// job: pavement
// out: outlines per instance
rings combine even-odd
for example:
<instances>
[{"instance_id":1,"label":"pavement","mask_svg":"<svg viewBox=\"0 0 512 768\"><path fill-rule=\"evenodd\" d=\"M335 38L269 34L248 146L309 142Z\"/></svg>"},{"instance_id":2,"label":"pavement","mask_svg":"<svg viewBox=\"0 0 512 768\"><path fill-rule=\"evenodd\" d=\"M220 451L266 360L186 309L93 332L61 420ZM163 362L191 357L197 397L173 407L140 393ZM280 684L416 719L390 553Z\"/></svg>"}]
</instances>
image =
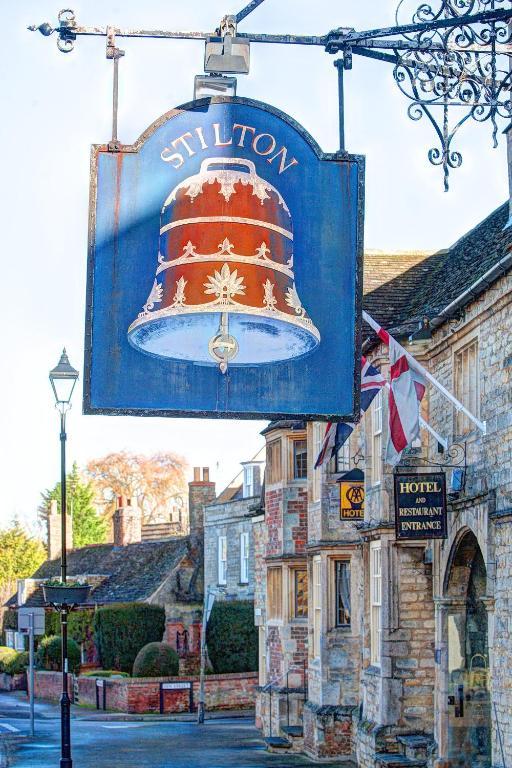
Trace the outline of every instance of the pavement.
<instances>
[{"instance_id":1,"label":"pavement","mask_svg":"<svg viewBox=\"0 0 512 768\"><path fill-rule=\"evenodd\" d=\"M287 768L316 765L312 761L297 755L269 754L252 718L242 713L233 713L208 719L200 726L188 719L170 719L168 715L158 716L135 716L104 714L73 707L71 727L73 768L171 768ZM29 737L29 709L26 695L20 692L0 693L0 768L58 768L60 755L60 707L47 703L36 702L35 738Z\"/></svg>"}]
</instances>

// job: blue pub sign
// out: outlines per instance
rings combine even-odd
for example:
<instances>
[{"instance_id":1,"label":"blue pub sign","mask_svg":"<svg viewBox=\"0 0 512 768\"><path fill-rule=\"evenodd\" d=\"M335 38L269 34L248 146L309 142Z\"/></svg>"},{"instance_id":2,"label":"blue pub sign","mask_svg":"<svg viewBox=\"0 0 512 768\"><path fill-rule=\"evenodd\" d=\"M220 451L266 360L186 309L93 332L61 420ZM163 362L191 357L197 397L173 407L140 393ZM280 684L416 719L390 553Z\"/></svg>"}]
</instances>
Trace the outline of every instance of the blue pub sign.
<instances>
[{"instance_id":1,"label":"blue pub sign","mask_svg":"<svg viewBox=\"0 0 512 768\"><path fill-rule=\"evenodd\" d=\"M309 134L289 117L266 104L246 99L221 97L192 102L159 118L134 144L112 153L105 145L93 146L92 159L84 398L84 413L262 418L290 417L340 420L357 418L360 374L360 322L364 159L345 154L324 155Z\"/></svg>"}]
</instances>

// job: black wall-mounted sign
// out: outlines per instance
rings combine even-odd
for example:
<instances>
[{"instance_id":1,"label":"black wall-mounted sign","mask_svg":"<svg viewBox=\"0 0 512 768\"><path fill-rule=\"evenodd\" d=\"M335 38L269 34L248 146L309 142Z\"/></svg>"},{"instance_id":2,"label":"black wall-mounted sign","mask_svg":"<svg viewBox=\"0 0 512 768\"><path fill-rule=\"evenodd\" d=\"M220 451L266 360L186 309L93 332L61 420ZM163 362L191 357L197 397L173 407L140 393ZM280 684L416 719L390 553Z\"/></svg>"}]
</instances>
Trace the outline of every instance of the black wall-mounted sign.
<instances>
[{"instance_id":1,"label":"black wall-mounted sign","mask_svg":"<svg viewBox=\"0 0 512 768\"><path fill-rule=\"evenodd\" d=\"M395 527L397 539L420 539L447 538L446 485L445 473L437 472L425 474L397 474L394 479L395 499Z\"/></svg>"}]
</instances>

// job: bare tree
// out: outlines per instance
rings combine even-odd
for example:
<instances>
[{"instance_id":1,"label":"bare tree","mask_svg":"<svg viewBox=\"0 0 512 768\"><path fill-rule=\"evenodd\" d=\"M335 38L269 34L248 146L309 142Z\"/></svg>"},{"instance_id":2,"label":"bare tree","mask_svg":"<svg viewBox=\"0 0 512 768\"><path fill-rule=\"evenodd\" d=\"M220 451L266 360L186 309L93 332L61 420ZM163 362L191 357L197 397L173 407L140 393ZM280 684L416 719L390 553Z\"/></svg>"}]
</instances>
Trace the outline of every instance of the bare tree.
<instances>
[{"instance_id":1,"label":"bare tree","mask_svg":"<svg viewBox=\"0 0 512 768\"><path fill-rule=\"evenodd\" d=\"M185 471L187 466L184 459L171 452L163 452L150 456L135 454L124 451L110 454L104 457L91 460L87 465L86 471L99 493L98 501L104 504L107 516L111 517L115 509L117 495L123 495L136 500L143 513L143 518L145 523L169 520L172 508L183 505L186 491Z\"/></svg>"}]
</instances>

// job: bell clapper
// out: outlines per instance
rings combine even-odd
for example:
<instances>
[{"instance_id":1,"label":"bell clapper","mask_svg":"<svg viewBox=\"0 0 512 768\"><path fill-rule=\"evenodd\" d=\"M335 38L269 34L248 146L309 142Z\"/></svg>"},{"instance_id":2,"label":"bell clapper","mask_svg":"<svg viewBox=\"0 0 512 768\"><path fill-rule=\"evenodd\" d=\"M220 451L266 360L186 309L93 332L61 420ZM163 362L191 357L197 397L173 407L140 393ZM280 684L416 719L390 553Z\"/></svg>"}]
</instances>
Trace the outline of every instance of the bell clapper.
<instances>
[{"instance_id":1,"label":"bell clapper","mask_svg":"<svg viewBox=\"0 0 512 768\"><path fill-rule=\"evenodd\" d=\"M215 336L210 339L208 346L209 352L213 359L218 362L221 373L227 373L228 363L235 358L238 353L239 347L238 343L234 337L229 334L229 324L228 313L222 312L218 332Z\"/></svg>"}]
</instances>

